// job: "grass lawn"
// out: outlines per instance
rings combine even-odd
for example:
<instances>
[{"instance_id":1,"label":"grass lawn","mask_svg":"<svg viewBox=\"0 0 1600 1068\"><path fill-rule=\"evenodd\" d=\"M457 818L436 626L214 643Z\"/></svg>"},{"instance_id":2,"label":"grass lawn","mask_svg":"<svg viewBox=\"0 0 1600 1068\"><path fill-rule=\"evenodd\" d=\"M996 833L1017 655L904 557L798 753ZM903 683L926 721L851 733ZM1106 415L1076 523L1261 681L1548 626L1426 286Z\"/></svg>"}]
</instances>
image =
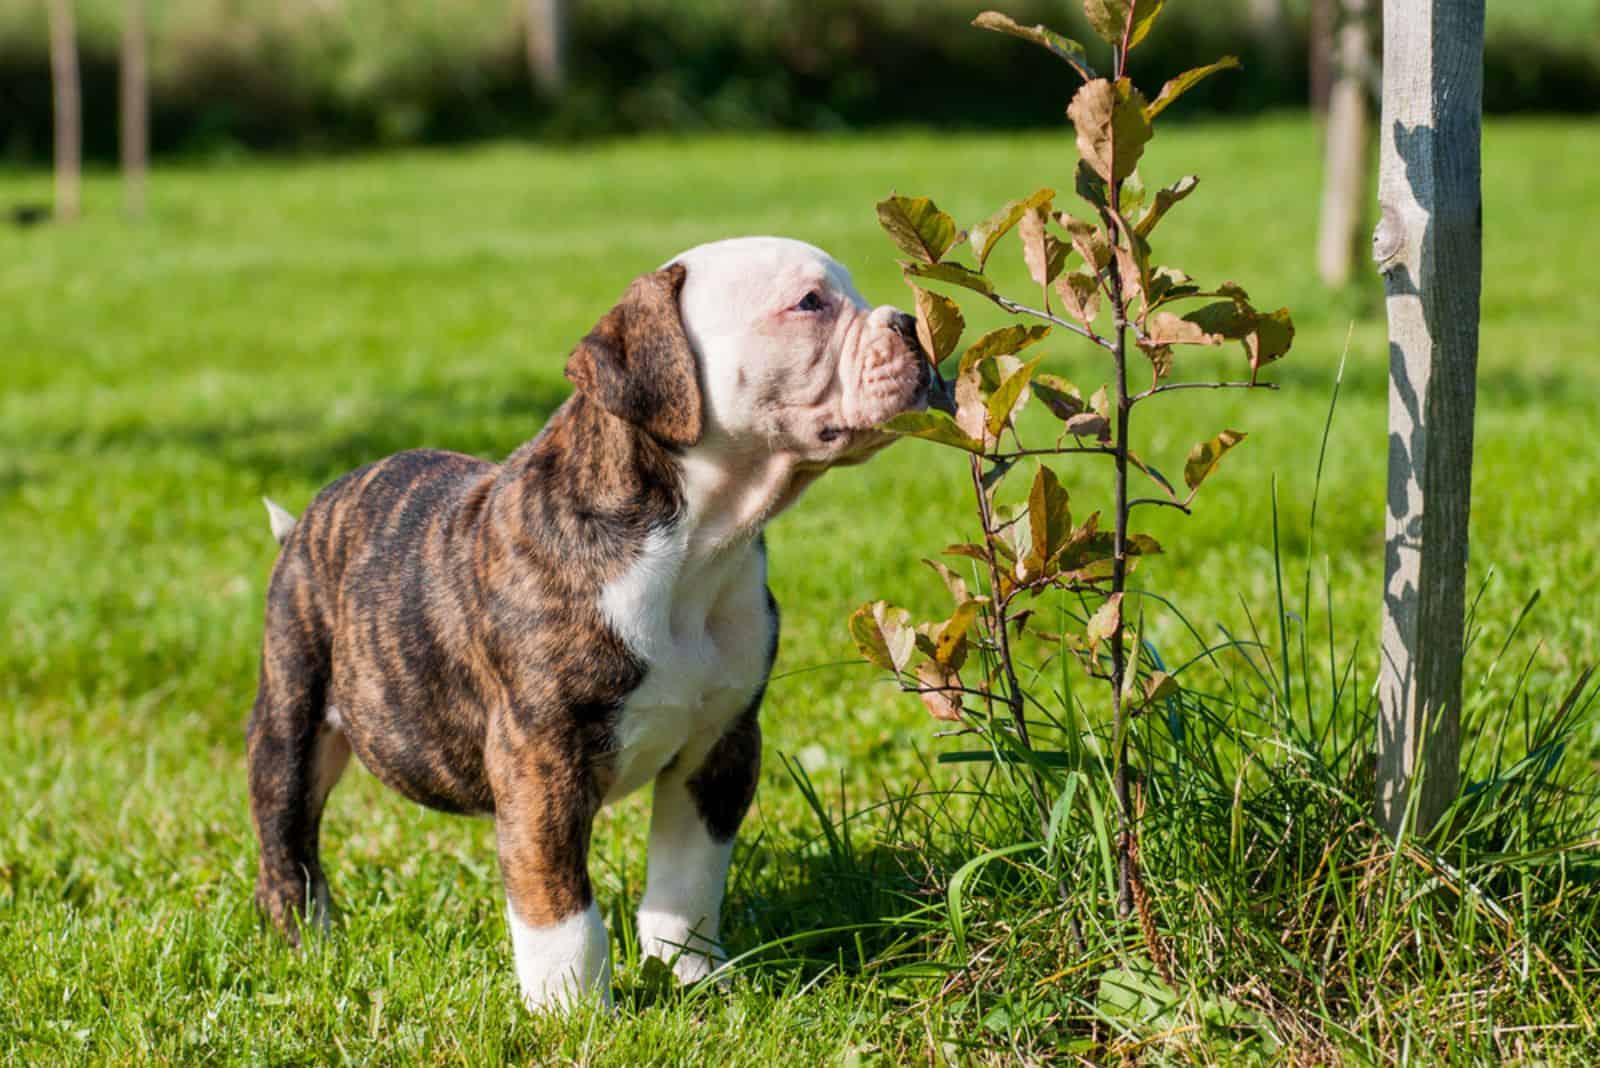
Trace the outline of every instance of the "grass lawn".
<instances>
[{"instance_id":1,"label":"grass lawn","mask_svg":"<svg viewBox=\"0 0 1600 1068\"><path fill-rule=\"evenodd\" d=\"M973 777L931 758L956 744L856 658L843 621L856 604L879 596L932 611L945 595L920 560L971 529L960 460L917 441L821 481L768 535L784 636L765 710L766 762L760 795L736 854L724 929L734 953L819 928L859 928L764 949L728 992L665 992L629 958L630 912L644 884L645 797L609 809L597 827L594 877L618 958L616 1018L531 1019L518 1007L489 824L423 812L355 772L333 796L323 854L345 924L331 941L297 954L261 933L250 900L255 860L244 789L242 728L253 694L263 591L274 554L260 495L299 511L317 488L354 465L420 444L500 457L531 435L564 395L563 356L634 276L696 242L752 232L814 241L847 262L869 299L901 303L907 296L871 205L889 190L928 195L965 222L1042 184L1071 188L1070 136L944 139L912 134L824 140L724 137L556 150L512 145L321 162L276 161L158 171L148 223L119 221L115 180L92 177L81 226L0 231L0 1054L16 1062L430 1063L769 1064L978 1061L1047 1056L991 1011L986 991L890 971L891 945L869 925L925 891L940 895L955 864L1003 841L917 801L878 803ZM1203 184L1162 227L1157 254L1204 280L1237 279L1265 306L1291 305L1300 331L1274 394L1184 393L1140 409L1144 456L1175 469L1191 443L1228 425L1252 434L1206 487L1194 517L1145 516L1168 554L1140 573L1212 638L1273 616L1272 479L1276 483L1286 566L1315 573L1313 640L1357 648L1355 693L1364 698L1374 674L1384 498L1386 347L1379 286L1329 296L1314 280L1317 133L1307 121L1164 129L1142 167L1151 186L1193 171ZM1600 651L1595 408L1600 310L1577 267L1591 256L1598 188L1582 162L1596 145L1592 123L1492 123L1485 133L1485 262L1471 581L1486 580L1468 672L1472 716L1505 706L1515 692L1561 692ZM1345 1056L1533 1054L1586 1062L1597 954L1594 928L1556 932L1580 962L1527 992L1484 990L1477 1032L1445 1042L1426 997L1335 1009ZM1345 339L1349 352L1312 543L1305 532L1322 425ZM1106 373L1089 349L1051 340L1049 368L1092 390ZM0 206L48 199L48 175L0 171ZM1063 474L1077 501L1106 497L1102 472L1080 466ZM1591 770L1600 758L1600 723L1574 735L1568 760ZM1479 753L1523 745L1521 714L1501 719ZM1450 986L1451 1024L1472 1030L1473 995ZM1493 672L1490 665L1534 591L1542 600ZM1188 1045L1173 1057L1228 1057L1228 1046ZM1187 642L1173 620L1155 620L1157 642ZM1184 889L1160 889L1168 916L1185 909ZM1178 374L1212 374L1212 357L1193 357ZM973 329L998 320L966 302Z\"/></svg>"}]
</instances>

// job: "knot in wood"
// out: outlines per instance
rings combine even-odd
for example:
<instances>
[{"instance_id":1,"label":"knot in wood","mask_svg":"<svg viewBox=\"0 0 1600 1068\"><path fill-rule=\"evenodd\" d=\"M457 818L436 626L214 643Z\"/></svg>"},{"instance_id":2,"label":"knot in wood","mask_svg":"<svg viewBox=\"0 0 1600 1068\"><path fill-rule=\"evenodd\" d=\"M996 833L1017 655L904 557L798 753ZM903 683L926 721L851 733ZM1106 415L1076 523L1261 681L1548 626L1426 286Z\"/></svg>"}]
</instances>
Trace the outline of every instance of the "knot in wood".
<instances>
[{"instance_id":1,"label":"knot in wood","mask_svg":"<svg viewBox=\"0 0 1600 1068\"><path fill-rule=\"evenodd\" d=\"M1386 272L1396 265L1395 261L1404 248L1405 228L1403 222L1391 207L1384 206L1378 223L1372 236L1372 248L1373 258L1382 272Z\"/></svg>"}]
</instances>

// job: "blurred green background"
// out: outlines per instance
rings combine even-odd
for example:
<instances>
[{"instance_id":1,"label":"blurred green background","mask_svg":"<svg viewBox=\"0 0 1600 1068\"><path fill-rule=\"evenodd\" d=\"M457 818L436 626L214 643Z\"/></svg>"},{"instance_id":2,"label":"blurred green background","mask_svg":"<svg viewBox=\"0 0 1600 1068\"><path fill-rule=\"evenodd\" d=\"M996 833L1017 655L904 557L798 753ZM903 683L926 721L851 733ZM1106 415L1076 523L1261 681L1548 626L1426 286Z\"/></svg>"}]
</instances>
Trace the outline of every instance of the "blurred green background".
<instances>
[{"instance_id":1,"label":"blurred green background","mask_svg":"<svg viewBox=\"0 0 1600 1068\"><path fill-rule=\"evenodd\" d=\"M557 99L533 92L527 72L524 0L149 0L153 147L157 154L255 148L311 150L526 134L565 138L639 132L775 128L821 130L888 124L1013 128L1056 124L1061 117L1056 94L1038 89L1067 84L1051 56L966 27L981 4L955 0L580 0L571 7L569 86ZM1168 5L1162 28L1133 56L1132 73L1142 83L1188 67L1198 57L1234 52L1244 60L1244 72L1204 83L1185 99L1186 113L1246 113L1306 106L1311 0L1192 0ZM1593 112L1600 97L1600 4L1593 0L1491 0L1488 6L1485 94L1486 111ZM0 159L41 161L48 157L51 125L46 4L7 0L0 4ZM108 159L115 156L119 0L78 0L87 154ZM1001 6L1023 22L1044 21L1089 41L1077 3L1024 1Z\"/></svg>"}]
</instances>

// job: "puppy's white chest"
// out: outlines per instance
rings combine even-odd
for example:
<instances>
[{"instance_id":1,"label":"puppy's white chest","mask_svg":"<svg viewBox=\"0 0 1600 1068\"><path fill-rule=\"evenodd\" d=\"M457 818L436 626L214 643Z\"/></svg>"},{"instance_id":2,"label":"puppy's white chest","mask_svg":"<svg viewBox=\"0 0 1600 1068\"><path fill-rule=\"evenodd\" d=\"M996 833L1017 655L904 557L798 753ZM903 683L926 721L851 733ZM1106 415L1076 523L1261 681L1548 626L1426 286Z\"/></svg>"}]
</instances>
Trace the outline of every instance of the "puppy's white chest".
<instances>
[{"instance_id":1,"label":"puppy's white chest","mask_svg":"<svg viewBox=\"0 0 1600 1068\"><path fill-rule=\"evenodd\" d=\"M606 620L647 667L643 682L627 698L617 720L614 780L605 800L616 800L645 784L674 759L695 767L734 719L744 711L766 677L774 624L766 596L764 550L753 543L697 566L686 561L683 541L671 531L653 531L632 567L602 590L601 604Z\"/></svg>"}]
</instances>

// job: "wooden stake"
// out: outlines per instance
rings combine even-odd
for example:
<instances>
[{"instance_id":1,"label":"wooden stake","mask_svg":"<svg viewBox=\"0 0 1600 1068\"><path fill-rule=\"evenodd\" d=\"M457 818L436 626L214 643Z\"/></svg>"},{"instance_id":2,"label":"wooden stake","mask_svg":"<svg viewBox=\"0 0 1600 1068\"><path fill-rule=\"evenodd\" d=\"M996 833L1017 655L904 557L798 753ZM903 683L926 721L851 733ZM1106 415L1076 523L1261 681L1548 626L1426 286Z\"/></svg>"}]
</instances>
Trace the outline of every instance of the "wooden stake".
<instances>
[{"instance_id":1,"label":"wooden stake","mask_svg":"<svg viewBox=\"0 0 1600 1068\"><path fill-rule=\"evenodd\" d=\"M1389 831L1397 831L1414 803L1417 832L1426 833L1457 795L1459 779L1459 721L1481 268L1480 155L1484 0L1385 0L1379 221L1373 253L1385 277L1390 341L1390 389L1387 545L1382 619L1376 815Z\"/></svg>"}]
</instances>

